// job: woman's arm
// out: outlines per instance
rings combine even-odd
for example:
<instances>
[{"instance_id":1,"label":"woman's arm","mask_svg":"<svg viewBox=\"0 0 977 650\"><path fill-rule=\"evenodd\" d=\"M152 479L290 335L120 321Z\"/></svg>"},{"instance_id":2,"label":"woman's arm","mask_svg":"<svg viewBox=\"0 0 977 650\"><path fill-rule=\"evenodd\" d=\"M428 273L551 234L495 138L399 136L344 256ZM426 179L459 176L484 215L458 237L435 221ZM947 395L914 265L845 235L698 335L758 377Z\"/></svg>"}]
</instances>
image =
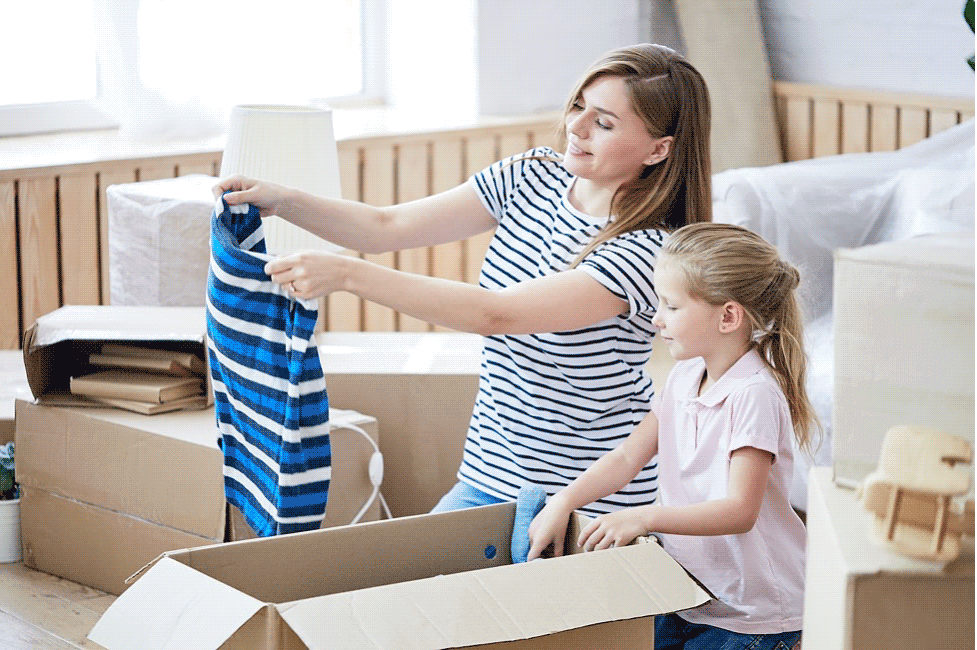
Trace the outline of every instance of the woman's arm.
<instances>
[{"instance_id":1,"label":"woman's arm","mask_svg":"<svg viewBox=\"0 0 977 650\"><path fill-rule=\"evenodd\" d=\"M638 536L655 532L686 535L728 535L749 532L754 526L762 504L773 457L772 453L752 447L744 447L731 452L727 497L688 506L674 507L655 505L624 509L595 519L580 533L579 544L588 551L626 545Z\"/></svg>"},{"instance_id":2,"label":"woman's arm","mask_svg":"<svg viewBox=\"0 0 977 650\"><path fill-rule=\"evenodd\" d=\"M658 451L658 421L654 413L649 412L623 443L599 459L569 485L552 496L543 509L534 519L529 528L531 546L528 555L529 560L537 558L552 544L554 556L562 555L565 534L570 514L577 509L622 489L640 472Z\"/></svg>"},{"instance_id":3,"label":"woman's arm","mask_svg":"<svg viewBox=\"0 0 977 650\"><path fill-rule=\"evenodd\" d=\"M441 193L418 200L381 208L353 201L326 198L267 182L240 176L231 176L220 181L214 188L215 197L229 191L224 200L231 205L248 202L257 207L262 217L276 215L324 239L349 249L369 253L376 253L439 244L464 239L494 228L497 222L484 206L474 190L466 183Z\"/></svg>"},{"instance_id":4,"label":"woman's arm","mask_svg":"<svg viewBox=\"0 0 977 650\"><path fill-rule=\"evenodd\" d=\"M486 335L567 331L582 328L627 311L627 304L582 270L576 269L522 282L502 290L490 290L467 283L402 272L357 258L315 251L281 257L268 263L265 269L276 283L294 287L294 294L302 298L314 298L338 291L346 291L424 321L458 330Z\"/></svg>"}]
</instances>

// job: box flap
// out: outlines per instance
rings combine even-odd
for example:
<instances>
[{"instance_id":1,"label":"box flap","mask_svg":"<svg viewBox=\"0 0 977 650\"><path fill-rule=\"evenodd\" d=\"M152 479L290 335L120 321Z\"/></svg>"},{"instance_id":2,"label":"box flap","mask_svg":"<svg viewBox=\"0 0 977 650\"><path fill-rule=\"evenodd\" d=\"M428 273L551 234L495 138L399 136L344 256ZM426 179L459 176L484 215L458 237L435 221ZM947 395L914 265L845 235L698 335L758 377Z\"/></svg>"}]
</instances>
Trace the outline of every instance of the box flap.
<instances>
[{"instance_id":1,"label":"box flap","mask_svg":"<svg viewBox=\"0 0 977 650\"><path fill-rule=\"evenodd\" d=\"M242 626L264 607L263 603L174 560L165 557L156 563L112 604L90 632L88 638L110 650L213 650L221 645Z\"/></svg>"},{"instance_id":2,"label":"box flap","mask_svg":"<svg viewBox=\"0 0 977 650\"><path fill-rule=\"evenodd\" d=\"M73 305L63 307L38 318L32 345L44 346L67 340L108 340L205 341L206 325L204 307L110 306L100 305L94 306Z\"/></svg>"},{"instance_id":3,"label":"box flap","mask_svg":"<svg viewBox=\"0 0 977 650\"><path fill-rule=\"evenodd\" d=\"M627 547L443 576L308 599L277 606L283 619L310 649L324 648L373 649L396 647L405 650L435 650L530 638L605 622L643 617L698 606L710 598L685 571L656 544L642 544Z\"/></svg>"}]
</instances>

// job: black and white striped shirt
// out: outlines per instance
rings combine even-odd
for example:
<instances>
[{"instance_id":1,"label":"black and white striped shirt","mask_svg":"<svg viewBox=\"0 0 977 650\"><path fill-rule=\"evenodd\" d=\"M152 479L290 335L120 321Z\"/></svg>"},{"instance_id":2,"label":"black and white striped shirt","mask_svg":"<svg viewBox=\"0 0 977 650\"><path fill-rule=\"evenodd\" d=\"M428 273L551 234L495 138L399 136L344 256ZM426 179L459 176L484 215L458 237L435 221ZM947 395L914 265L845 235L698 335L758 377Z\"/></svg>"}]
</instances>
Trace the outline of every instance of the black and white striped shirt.
<instances>
[{"instance_id":1,"label":"black and white striped shirt","mask_svg":"<svg viewBox=\"0 0 977 650\"><path fill-rule=\"evenodd\" d=\"M653 393L652 380L644 371L657 329L650 323L659 303L654 287L654 265L667 233L656 230L639 230L616 237L589 254L579 267L628 304L628 312L575 331L522 335L498 335L485 337L478 393L458 478L500 499L515 499L522 484L536 483L552 494L568 484L599 457L620 444L649 411ZM549 148L538 148L496 163L473 176L469 182L499 223L482 266L479 285L494 290L564 270L607 222L575 210L566 196L575 178L562 165L559 155ZM657 489L657 465L653 462L621 491L583 510L598 513L654 502ZM525 156L544 156L548 159L529 159Z\"/></svg>"}]
</instances>

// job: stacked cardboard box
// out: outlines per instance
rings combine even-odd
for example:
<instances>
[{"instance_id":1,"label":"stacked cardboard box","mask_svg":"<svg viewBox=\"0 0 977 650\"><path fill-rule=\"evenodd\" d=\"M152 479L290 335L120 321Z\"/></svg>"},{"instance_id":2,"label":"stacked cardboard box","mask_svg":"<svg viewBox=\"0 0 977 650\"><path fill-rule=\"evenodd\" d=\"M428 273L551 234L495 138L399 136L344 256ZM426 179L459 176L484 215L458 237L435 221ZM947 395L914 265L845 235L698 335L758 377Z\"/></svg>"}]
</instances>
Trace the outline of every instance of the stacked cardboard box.
<instances>
[{"instance_id":1,"label":"stacked cardboard box","mask_svg":"<svg viewBox=\"0 0 977 650\"><path fill-rule=\"evenodd\" d=\"M834 312L835 366L833 432L835 479L848 484L858 483L876 468L885 433L895 425L927 425L974 442L975 410L974 264L975 260L974 232L927 236L837 252L835 258Z\"/></svg>"},{"instance_id":2,"label":"stacked cardboard box","mask_svg":"<svg viewBox=\"0 0 977 650\"><path fill-rule=\"evenodd\" d=\"M813 468L810 475L807 519L808 539L804 617L804 646L821 650L952 648L974 647L974 540L972 536L964 538L964 550L956 560L948 564L912 559L887 550L873 541L871 515L864 509L855 490L833 484L831 468Z\"/></svg>"},{"instance_id":3,"label":"stacked cardboard box","mask_svg":"<svg viewBox=\"0 0 977 650\"><path fill-rule=\"evenodd\" d=\"M126 578L164 551L252 536L238 518L229 517L223 489L223 460L219 447L213 407L149 415L98 406L67 392L72 370L86 363L91 349L109 341L164 342L205 357L203 308L67 307L41 318L25 337L24 359L35 401L16 401L17 478L22 487L21 515L24 562L28 566L118 595L126 586ZM374 447L351 427L357 426L378 442L375 418L335 408L331 414L333 466L329 500L323 526L347 524L374 492L367 470ZM362 519L368 521L379 517L379 507L374 503Z\"/></svg>"}]
</instances>

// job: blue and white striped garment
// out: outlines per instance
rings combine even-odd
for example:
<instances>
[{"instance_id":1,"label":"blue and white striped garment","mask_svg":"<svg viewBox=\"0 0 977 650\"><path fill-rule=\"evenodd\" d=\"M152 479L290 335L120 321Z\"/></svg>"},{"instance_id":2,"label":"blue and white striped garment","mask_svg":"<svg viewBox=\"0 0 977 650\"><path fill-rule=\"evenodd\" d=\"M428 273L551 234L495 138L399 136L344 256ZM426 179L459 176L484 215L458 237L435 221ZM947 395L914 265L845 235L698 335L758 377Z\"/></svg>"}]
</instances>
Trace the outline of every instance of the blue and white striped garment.
<instances>
[{"instance_id":1,"label":"blue and white striped garment","mask_svg":"<svg viewBox=\"0 0 977 650\"><path fill-rule=\"evenodd\" d=\"M296 299L264 273L264 264L274 257L267 254L258 209L247 204L229 207L220 199L212 217L210 267L207 296L207 325L210 369L214 391L216 416L223 456L226 501L240 509L246 521L260 537L320 528L325 510L331 475L331 451L329 437L329 408L325 381L314 340L318 301Z\"/></svg>"}]
</instances>

